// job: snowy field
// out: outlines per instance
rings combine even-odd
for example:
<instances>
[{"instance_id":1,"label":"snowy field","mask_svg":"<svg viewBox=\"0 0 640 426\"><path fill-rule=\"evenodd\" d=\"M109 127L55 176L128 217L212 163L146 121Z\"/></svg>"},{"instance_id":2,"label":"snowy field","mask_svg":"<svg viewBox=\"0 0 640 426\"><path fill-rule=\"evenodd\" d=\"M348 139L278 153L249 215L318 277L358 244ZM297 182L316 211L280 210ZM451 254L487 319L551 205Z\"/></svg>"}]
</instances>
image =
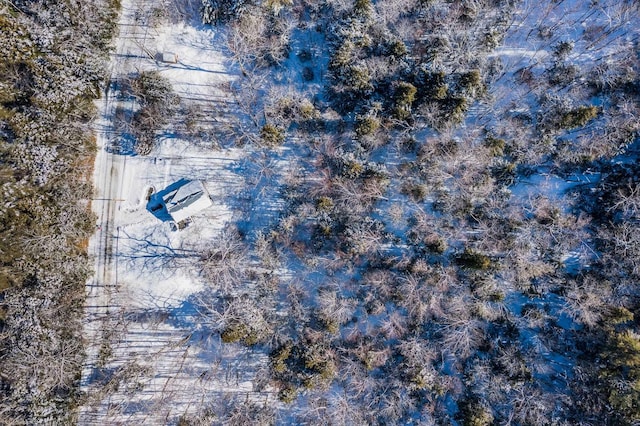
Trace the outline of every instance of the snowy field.
<instances>
[{"instance_id":1,"label":"snowy field","mask_svg":"<svg viewBox=\"0 0 640 426\"><path fill-rule=\"evenodd\" d=\"M271 397L269 392L255 393L255 372L266 365L266 357L247 352L234 345L223 345L197 323L197 313L189 298L206 288L196 265L199 254L237 214L245 178L237 172L243 161L243 151L237 148L223 148L204 143L197 146L168 133L148 156L125 155L109 152L116 136L111 122L115 108L128 106L117 85L112 84L109 97L100 101L99 150L95 170L95 184L98 190L93 206L98 217L97 232L90 245L90 253L95 254L97 275L89 284L89 300L87 310L88 359L83 373L82 390L86 396L79 423L100 425L127 423L156 424L175 423L180 417L201 409L205 402L233 397L262 401ZM213 30L194 27L184 22L172 24L166 19L151 27L153 3L136 0L124 0L122 7L116 50L112 57L112 82L135 71L157 71L169 80L184 104L213 115L220 126L232 100L224 86L236 77L229 69L228 58L216 48L218 35ZM155 197L148 195L185 180L202 180L213 201L213 206L195 215L188 226L180 231L173 230L167 213L150 211ZM155 53L172 52L178 55L176 64L153 60Z\"/></svg>"}]
</instances>

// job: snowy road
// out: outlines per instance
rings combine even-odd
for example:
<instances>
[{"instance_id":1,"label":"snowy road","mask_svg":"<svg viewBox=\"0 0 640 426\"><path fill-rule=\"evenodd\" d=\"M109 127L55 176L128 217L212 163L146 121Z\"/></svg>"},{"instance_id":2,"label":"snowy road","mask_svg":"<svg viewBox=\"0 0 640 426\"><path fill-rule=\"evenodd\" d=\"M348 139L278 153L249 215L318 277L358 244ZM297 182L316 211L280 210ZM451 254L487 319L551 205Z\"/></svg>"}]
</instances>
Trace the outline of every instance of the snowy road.
<instances>
[{"instance_id":1,"label":"snowy road","mask_svg":"<svg viewBox=\"0 0 640 426\"><path fill-rule=\"evenodd\" d=\"M139 28L136 23L141 6L133 0L123 2L118 25L120 32L117 38L116 51L111 55L110 70L110 80L99 106L99 118L96 122L97 151L94 168L93 180L95 191L92 208L97 217L96 231L89 245L89 252L95 259L94 276L88 281L85 311L85 323L86 357L81 380L81 391L91 400L96 383L102 382L96 377L108 353L108 336L110 331L113 311L118 309L114 295L118 290L116 254L119 229L115 224L115 218L118 213L123 195L123 180L126 164L126 156L112 153L110 147L116 134L113 120L120 100L118 81L128 73L135 65L136 58L144 55L143 48L147 30ZM89 400L80 411L79 424L100 424L89 419L86 409L90 404Z\"/></svg>"}]
</instances>

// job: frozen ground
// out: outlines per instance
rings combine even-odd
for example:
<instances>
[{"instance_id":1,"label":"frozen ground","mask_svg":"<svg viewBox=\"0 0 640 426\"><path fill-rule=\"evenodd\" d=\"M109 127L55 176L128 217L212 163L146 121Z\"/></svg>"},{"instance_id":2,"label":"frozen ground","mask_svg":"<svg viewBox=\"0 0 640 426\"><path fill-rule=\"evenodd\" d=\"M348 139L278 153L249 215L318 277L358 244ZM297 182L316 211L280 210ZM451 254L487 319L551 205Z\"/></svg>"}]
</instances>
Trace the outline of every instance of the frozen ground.
<instances>
[{"instance_id":1,"label":"frozen ground","mask_svg":"<svg viewBox=\"0 0 640 426\"><path fill-rule=\"evenodd\" d=\"M148 157L113 154L109 148L115 137L112 120L117 106L128 106L114 82L107 95L99 104L101 117L97 124L99 152L96 161L94 181L97 188L93 208L98 217L96 233L90 243L90 251L96 258L96 275L87 285L87 358L81 386L86 398L80 412L79 425L97 425L129 423L162 424L176 422L180 416L200 410L206 401L236 396L260 401L272 397L269 392L255 393L255 372L266 363L264 355L246 352L233 345L223 345L198 324L196 311L188 300L205 287L196 265L199 252L237 215L244 179L237 171L243 162L243 152L236 148L214 149L212 144L192 145L169 134ZM111 59L112 83L137 70L157 70L171 81L175 91L186 105L195 106L221 124L232 103L224 86L236 77L228 71L227 58L216 46L217 34L209 29L196 28L185 23L149 25L155 4L144 0L124 0L122 6L116 50ZM147 200L150 189L156 192L184 179L203 181L214 202L214 206L196 215L183 231L173 232L165 214L150 212ZM172 52L178 55L177 64L156 62L153 58L157 52Z\"/></svg>"}]
</instances>

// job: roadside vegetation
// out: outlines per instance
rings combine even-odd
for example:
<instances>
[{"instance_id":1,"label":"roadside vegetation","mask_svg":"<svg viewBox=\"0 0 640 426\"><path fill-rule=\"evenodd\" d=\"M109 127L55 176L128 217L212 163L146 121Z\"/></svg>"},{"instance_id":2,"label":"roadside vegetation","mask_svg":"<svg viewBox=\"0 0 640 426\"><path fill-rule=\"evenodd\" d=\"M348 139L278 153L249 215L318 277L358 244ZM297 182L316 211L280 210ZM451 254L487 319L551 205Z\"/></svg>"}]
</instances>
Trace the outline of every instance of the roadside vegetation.
<instances>
[{"instance_id":1,"label":"roadside vegetation","mask_svg":"<svg viewBox=\"0 0 640 426\"><path fill-rule=\"evenodd\" d=\"M91 175L95 145L91 125L95 112L93 100L99 97L106 81L105 62L111 38L114 34L117 3L104 1L93 2L15 1L0 4L0 41L4 51L0 65L0 179L1 191L0 214L0 424L72 424L83 355L82 324L85 282L90 273L86 249L88 238L94 231L94 220L90 208L92 193Z\"/></svg>"}]
</instances>

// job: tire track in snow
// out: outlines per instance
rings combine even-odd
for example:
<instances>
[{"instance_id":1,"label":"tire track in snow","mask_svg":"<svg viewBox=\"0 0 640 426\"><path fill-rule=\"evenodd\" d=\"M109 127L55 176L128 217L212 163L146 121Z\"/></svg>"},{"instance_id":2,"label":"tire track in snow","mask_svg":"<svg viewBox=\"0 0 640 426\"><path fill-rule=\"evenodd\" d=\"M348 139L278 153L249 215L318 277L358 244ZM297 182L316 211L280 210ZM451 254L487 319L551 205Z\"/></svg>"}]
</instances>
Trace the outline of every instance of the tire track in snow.
<instances>
[{"instance_id":1,"label":"tire track in snow","mask_svg":"<svg viewBox=\"0 0 640 426\"><path fill-rule=\"evenodd\" d=\"M118 25L120 31L116 40L116 50L111 57L109 82L105 90L103 102L99 107L100 117L96 127L97 147L93 179L95 190L95 197L92 203L92 208L97 217L96 233L90 242L90 251L95 257L94 275L87 283L87 292L85 306L85 338L86 354L81 379L80 389L84 396L84 404L80 407L79 424L103 424L97 420L92 421L88 410L91 402L104 384L104 378L101 369L109 351L108 347L113 325L112 314L120 308L114 303L118 285L115 253L120 229L114 229L114 220L121 197L126 157L109 152L115 132L114 120L117 108L121 101L118 97L120 88L118 82L125 73L125 63L131 55L130 51L125 53L125 49L132 48L127 41L137 34L130 34L136 28L134 23L137 12L135 5L122 4Z\"/></svg>"}]
</instances>

